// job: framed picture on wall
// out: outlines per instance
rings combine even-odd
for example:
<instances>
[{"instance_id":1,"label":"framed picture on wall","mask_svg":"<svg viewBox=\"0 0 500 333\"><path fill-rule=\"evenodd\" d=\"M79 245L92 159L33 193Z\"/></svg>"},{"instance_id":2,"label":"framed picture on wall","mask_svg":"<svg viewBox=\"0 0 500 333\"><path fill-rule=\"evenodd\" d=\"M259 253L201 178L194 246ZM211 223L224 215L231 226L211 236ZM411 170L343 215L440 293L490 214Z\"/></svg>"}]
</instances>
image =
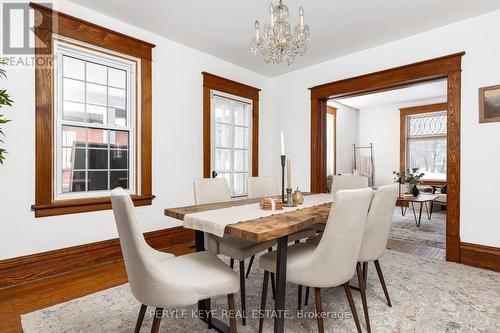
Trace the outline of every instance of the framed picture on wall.
<instances>
[{"instance_id":1,"label":"framed picture on wall","mask_svg":"<svg viewBox=\"0 0 500 333\"><path fill-rule=\"evenodd\" d=\"M495 86L483 87L479 89L479 105L480 119L480 123L496 122L500 122L500 84Z\"/></svg>"}]
</instances>

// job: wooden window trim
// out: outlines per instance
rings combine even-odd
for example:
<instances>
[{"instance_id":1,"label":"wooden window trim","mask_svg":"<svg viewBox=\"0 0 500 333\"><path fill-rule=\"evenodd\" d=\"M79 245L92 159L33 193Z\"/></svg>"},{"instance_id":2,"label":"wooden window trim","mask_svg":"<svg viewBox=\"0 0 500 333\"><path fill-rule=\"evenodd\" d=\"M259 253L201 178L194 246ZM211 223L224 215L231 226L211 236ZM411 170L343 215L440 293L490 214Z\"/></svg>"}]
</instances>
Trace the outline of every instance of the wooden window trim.
<instances>
[{"instance_id":1,"label":"wooden window trim","mask_svg":"<svg viewBox=\"0 0 500 333\"><path fill-rule=\"evenodd\" d=\"M448 166L447 175L448 193L446 240L446 257L448 261L460 262L460 143L461 111L461 61L466 52L460 52L454 54L350 78L324 84L310 88L311 102L311 180L310 191L315 192L326 192L326 158L325 135L326 123L325 118L327 100L332 98L351 97L370 93L390 90L394 88L430 81L441 78L447 78L448 94L447 107L448 113L448 150L447 154Z\"/></svg>"},{"instance_id":2,"label":"wooden window trim","mask_svg":"<svg viewBox=\"0 0 500 333\"><path fill-rule=\"evenodd\" d=\"M35 213L35 217L41 217L104 210L111 208L110 196L90 198L63 200L54 200L53 175L53 160L54 102L53 76L54 70L50 58L53 52L52 47L54 34L141 59L141 95L138 99L141 104L141 129L137 144L141 149L140 180L141 195L132 195L132 200L136 206L151 205L154 195L152 195L152 51L155 45L125 35L109 29L51 9L32 2L29 6L35 10L35 56L36 60L35 77L35 160L35 204L31 206Z\"/></svg>"},{"instance_id":3,"label":"wooden window trim","mask_svg":"<svg viewBox=\"0 0 500 333\"><path fill-rule=\"evenodd\" d=\"M221 92L230 94L252 100L252 177L258 176L259 158L258 154L259 150L259 95L260 89L212 74L206 72L202 72L203 80L203 178L211 178L211 90L215 90Z\"/></svg>"},{"instance_id":4,"label":"wooden window trim","mask_svg":"<svg viewBox=\"0 0 500 333\"><path fill-rule=\"evenodd\" d=\"M412 107L404 108L400 108L400 170L406 169L406 159L407 127L407 116L411 115L429 113L440 112L447 111L448 107L448 103L435 103L437 104L424 105ZM435 185L442 185L446 184L446 180L430 179L420 180L420 184L426 185L430 184ZM447 135L443 137L447 137Z\"/></svg>"}]
</instances>

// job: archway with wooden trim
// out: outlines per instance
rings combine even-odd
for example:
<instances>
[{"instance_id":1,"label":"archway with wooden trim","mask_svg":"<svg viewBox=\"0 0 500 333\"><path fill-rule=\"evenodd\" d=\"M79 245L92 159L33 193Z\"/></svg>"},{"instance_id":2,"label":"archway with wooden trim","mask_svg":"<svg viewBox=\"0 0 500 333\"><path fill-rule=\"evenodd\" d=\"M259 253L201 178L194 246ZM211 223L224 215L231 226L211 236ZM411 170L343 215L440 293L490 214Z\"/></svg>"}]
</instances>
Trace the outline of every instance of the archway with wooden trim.
<instances>
[{"instance_id":1,"label":"archway with wooden trim","mask_svg":"<svg viewBox=\"0 0 500 333\"><path fill-rule=\"evenodd\" d=\"M446 255L446 261L460 262L460 144L461 80L461 60L465 52L455 54L359 76L316 86L310 89L311 99L311 192L326 192L326 168L327 162L326 153L326 125L327 99L351 97L390 90L443 78L447 79L448 130L447 149L447 181L448 185L447 200Z\"/></svg>"}]
</instances>

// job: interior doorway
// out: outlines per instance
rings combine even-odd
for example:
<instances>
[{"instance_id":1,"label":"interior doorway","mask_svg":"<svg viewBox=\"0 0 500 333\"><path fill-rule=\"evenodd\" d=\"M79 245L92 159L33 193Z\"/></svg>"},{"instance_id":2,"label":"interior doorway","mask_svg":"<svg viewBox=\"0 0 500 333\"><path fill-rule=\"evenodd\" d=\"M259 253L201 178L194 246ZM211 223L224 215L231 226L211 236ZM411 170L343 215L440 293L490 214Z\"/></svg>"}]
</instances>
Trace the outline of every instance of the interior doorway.
<instances>
[{"instance_id":1,"label":"interior doorway","mask_svg":"<svg viewBox=\"0 0 500 333\"><path fill-rule=\"evenodd\" d=\"M401 186L400 198L394 211L389 234L388 248L438 260L444 260L446 243L447 163L447 79L438 79L401 88L355 96L327 100L327 155L332 149L330 125L331 121L330 110L334 108L336 115L336 144L338 168L336 172L332 172L331 163L332 159L328 155L327 178L327 190L334 188L338 180L352 176L366 177L369 185L375 187L394 184L395 172L409 169L413 174L421 176L417 184L418 196L409 193L410 188L406 185ZM403 184L411 180L409 174Z\"/></svg>"},{"instance_id":2,"label":"interior doorway","mask_svg":"<svg viewBox=\"0 0 500 333\"><path fill-rule=\"evenodd\" d=\"M446 260L460 263L460 239L459 235L460 209L460 101L461 79L461 60L465 52L455 54L356 77L325 84L311 88L311 192L326 192L327 161L326 123L327 101L333 98L353 97L405 87L419 83L442 79L447 79L447 127L448 131L447 142L447 185L446 236Z\"/></svg>"}]
</instances>

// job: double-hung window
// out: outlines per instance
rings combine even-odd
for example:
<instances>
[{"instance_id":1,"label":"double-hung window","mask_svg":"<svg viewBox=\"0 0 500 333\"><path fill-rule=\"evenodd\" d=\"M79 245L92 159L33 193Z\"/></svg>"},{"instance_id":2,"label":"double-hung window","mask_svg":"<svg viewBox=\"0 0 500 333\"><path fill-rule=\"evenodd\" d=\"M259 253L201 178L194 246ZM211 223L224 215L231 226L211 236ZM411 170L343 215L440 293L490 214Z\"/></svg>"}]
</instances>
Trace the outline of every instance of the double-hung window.
<instances>
[{"instance_id":1,"label":"double-hung window","mask_svg":"<svg viewBox=\"0 0 500 333\"><path fill-rule=\"evenodd\" d=\"M446 180L447 172L447 111L408 115L406 121L406 166L410 168L419 168L419 171L425 173L424 179L433 180Z\"/></svg>"},{"instance_id":2,"label":"double-hung window","mask_svg":"<svg viewBox=\"0 0 500 333\"><path fill-rule=\"evenodd\" d=\"M138 130L139 110L136 102L137 86L137 61L131 58L59 40L54 42L54 52L56 56L55 73L55 119L54 190L55 200L64 199L107 196L113 188L121 187L132 193L138 193L138 156L136 140Z\"/></svg>"},{"instance_id":3,"label":"double-hung window","mask_svg":"<svg viewBox=\"0 0 500 333\"><path fill-rule=\"evenodd\" d=\"M216 91L212 91L212 126L212 150L212 176L226 178L229 184L232 197L247 196L247 187L248 177L251 173L252 159L251 149L252 121L252 100L239 97Z\"/></svg>"}]
</instances>

